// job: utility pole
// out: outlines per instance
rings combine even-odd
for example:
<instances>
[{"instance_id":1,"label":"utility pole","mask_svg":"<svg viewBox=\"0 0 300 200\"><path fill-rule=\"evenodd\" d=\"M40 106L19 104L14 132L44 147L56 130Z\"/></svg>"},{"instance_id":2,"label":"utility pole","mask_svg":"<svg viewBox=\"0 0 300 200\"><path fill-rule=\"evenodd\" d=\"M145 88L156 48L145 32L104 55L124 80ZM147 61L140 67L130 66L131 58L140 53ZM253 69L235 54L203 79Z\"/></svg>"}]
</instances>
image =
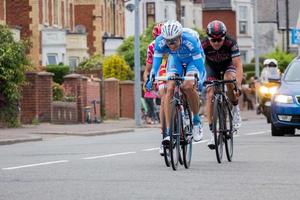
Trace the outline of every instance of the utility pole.
<instances>
[{"instance_id":1,"label":"utility pole","mask_svg":"<svg viewBox=\"0 0 300 200\"><path fill-rule=\"evenodd\" d=\"M286 8L286 42L287 52L289 52L289 42L290 40L289 37L290 39L289 34L289 28L290 30L289 25L289 0L285 0Z\"/></svg>"},{"instance_id":2,"label":"utility pole","mask_svg":"<svg viewBox=\"0 0 300 200\"><path fill-rule=\"evenodd\" d=\"M139 0L135 0L135 33L134 52L134 60L135 84L134 88L135 94L135 120L136 126L140 126L141 124L141 89L140 70L140 51L139 44L140 46L139 35L140 24L139 17Z\"/></svg>"},{"instance_id":3,"label":"utility pole","mask_svg":"<svg viewBox=\"0 0 300 200\"><path fill-rule=\"evenodd\" d=\"M176 0L176 15L177 21L181 22L181 0Z\"/></svg>"},{"instance_id":4,"label":"utility pole","mask_svg":"<svg viewBox=\"0 0 300 200\"><path fill-rule=\"evenodd\" d=\"M254 44L255 60L255 76L258 77L259 77L259 45L258 28L258 11L257 6L258 0L253 0L254 8Z\"/></svg>"}]
</instances>

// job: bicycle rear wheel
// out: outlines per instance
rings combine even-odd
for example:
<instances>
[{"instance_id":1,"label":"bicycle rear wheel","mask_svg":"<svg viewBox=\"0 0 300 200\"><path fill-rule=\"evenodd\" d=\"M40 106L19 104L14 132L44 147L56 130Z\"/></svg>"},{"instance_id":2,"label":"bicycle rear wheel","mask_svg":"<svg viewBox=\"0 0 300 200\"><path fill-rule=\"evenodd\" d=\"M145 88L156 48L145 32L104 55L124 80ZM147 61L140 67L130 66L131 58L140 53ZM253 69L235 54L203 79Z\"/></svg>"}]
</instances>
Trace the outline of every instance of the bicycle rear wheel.
<instances>
[{"instance_id":1,"label":"bicycle rear wheel","mask_svg":"<svg viewBox=\"0 0 300 200\"><path fill-rule=\"evenodd\" d=\"M189 125L185 127L182 127L183 135L183 141L181 147L182 147L183 161L185 167L187 170L190 166L192 155L192 120L191 111L185 107L185 114L188 118L189 122ZM185 120L184 118L183 120Z\"/></svg>"},{"instance_id":2,"label":"bicycle rear wheel","mask_svg":"<svg viewBox=\"0 0 300 200\"><path fill-rule=\"evenodd\" d=\"M223 110L221 105L219 102L220 100L216 98L214 102L213 123L213 129L215 144L215 150L218 163L220 163L222 162L223 152L223 126Z\"/></svg>"},{"instance_id":3,"label":"bicycle rear wheel","mask_svg":"<svg viewBox=\"0 0 300 200\"><path fill-rule=\"evenodd\" d=\"M233 129L232 116L231 109L229 103L230 102L226 102L224 106L224 114L225 128L226 132L224 132L225 136L225 147L227 159L230 163L232 161L233 153Z\"/></svg>"},{"instance_id":4,"label":"bicycle rear wheel","mask_svg":"<svg viewBox=\"0 0 300 200\"><path fill-rule=\"evenodd\" d=\"M175 101L173 101L172 104L171 118L170 129L170 143L169 148L171 160L171 163L173 170L177 170L180 157L180 138L182 123L180 110L178 108Z\"/></svg>"}]
</instances>

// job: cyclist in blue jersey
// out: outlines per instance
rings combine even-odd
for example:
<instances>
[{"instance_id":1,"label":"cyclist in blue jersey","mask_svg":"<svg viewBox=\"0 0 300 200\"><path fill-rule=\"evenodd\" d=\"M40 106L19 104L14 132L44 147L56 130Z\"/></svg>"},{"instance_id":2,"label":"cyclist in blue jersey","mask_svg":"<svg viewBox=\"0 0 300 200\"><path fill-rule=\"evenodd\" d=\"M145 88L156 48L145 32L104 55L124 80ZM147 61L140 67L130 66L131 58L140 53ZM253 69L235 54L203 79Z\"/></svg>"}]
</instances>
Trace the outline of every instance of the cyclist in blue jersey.
<instances>
[{"instance_id":1,"label":"cyclist in blue jersey","mask_svg":"<svg viewBox=\"0 0 300 200\"><path fill-rule=\"evenodd\" d=\"M174 76L176 73L180 76L184 76L184 66L185 66L186 76L193 76L196 74L198 78L198 84L196 85L194 81L183 81L182 90L186 95L193 115L193 135L194 141L200 141L203 136L203 130L199 115L200 102L197 89L202 85L205 79L206 73L204 65L204 53L199 38L193 32L191 29L183 29L181 24L177 21L173 20L169 20L164 25L162 29L161 35L156 38L153 65L152 69L150 73L150 77L157 76L159 67L161 63L164 54L168 54L167 76ZM172 99L175 86L175 81L168 81L167 86L167 92L165 98L165 107L167 134L166 132L162 143L167 145L170 139L169 134L171 112L171 99ZM147 89L151 89L153 79L150 79L146 85Z\"/></svg>"}]
</instances>

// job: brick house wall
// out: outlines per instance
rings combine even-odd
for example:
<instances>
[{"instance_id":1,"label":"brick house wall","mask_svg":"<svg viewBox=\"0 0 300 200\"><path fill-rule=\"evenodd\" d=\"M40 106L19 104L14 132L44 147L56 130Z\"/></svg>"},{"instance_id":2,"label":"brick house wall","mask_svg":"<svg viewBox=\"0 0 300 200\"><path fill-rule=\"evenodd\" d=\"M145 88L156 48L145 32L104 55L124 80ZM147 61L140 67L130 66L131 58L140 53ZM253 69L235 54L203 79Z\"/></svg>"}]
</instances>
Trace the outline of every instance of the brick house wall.
<instances>
[{"instance_id":1,"label":"brick house wall","mask_svg":"<svg viewBox=\"0 0 300 200\"><path fill-rule=\"evenodd\" d=\"M95 38L94 33L95 27L93 24L93 10L95 9L95 5L75 5L75 25L84 25L86 29L87 35L88 54L93 55L96 51L96 49L94 45Z\"/></svg>"},{"instance_id":2,"label":"brick house wall","mask_svg":"<svg viewBox=\"0 0 300 200\"><path fill-rule=\"evenodd\" d=\"M237 38L236 27L236 15L235 11L229 10L203 10L203 27L206 28L209 22L213 21L214 20L220 20L225 23L226 26L229 34L235 38Z\"/></svg>"},{"instance_id":3,"label":"brick house wall","mask_svg":"<svg viewBox=\"0 0 300 200\"><path fill-rule=\"evenodd\" d=\"M91 119L94 120L95 118L95 117L99 120L101 115L100 114L100 82L90 81L88 81L87 84L87 106L90 106L91 108ZM94 105L91 103L96 100L95 109L94 111Z\"/></svg>"},{"instance_id":4,"label":"brick house wall","mask_svg":"<svg viewBox=\"0 0 300 200\"><path fill-rule=\"evenodd\" d=\"M37 87L38 91L38 118L40 122L51 122L52 116L52 102L53 98L52 87L52 74L50 73L45 72L42 72L38 73Z\"/></svg>"},{"instance_id":5,"label":"brick house wall","mask_svg":"<svg viewBox=\"0 0 300 200\"><path fill-rule=\"evenodd\" d=\"M5 0L0 0L0 24L5 24L6 19L5 18L6 12L5 14L6 9L5 2L6 4Z\"/></svg>"},{"instance_id":6,"label":"brick house wall","mask_svg":"<svg viewBox=\"0 0 300 200\"><path fill-rule=\"evenodd\" d=\"M10 1L6 1L6 23L10 26L20 26L21 28L21 36L24 40L24 38L29 38L32 34L31 30L30 29L30 25L32 22L32 20L30 16L30 13L32 9L30 5L29 4L29 0L8 0Z\"/></svg>"}]
</instances>

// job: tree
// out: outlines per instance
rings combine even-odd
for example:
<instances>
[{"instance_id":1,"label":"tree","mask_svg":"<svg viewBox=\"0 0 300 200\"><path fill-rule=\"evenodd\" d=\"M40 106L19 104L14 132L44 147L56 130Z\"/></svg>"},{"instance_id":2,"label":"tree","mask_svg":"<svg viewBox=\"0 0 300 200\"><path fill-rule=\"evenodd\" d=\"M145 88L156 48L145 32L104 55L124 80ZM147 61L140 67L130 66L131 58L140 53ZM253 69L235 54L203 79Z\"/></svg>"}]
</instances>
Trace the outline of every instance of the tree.
<instances>
[{"instance_id":1,"label":"tree","mask_svg":"<svg viewBox=\"0 0 300 200\"><path fill-rule=\"evenodd\" d=\"M103 68L104 78L116 78L120 80L132 80L133 76L133 72L129 66L128 66L123 58L117 55L113 55L111 56L105 57L103 63Z\"/></svg>"},{"instance_id":2,"label":"tree","mask_svg":"<svg viewBox=\"0 0 300 200\"><path fill-rule=\"evenodd\" d=\"M26 57L26 49L29 44L23 41L19 42L14 41L13 35L10 31L8 27L0 25L0 39L1 43L0 48L0 122L10 127L18 125L18 116L17 118L18 110L18 103L20 98L21 92L20 90L23 82L24 84L25 77L24 73L29 62Z\"/></svg>"}]
</instances>

